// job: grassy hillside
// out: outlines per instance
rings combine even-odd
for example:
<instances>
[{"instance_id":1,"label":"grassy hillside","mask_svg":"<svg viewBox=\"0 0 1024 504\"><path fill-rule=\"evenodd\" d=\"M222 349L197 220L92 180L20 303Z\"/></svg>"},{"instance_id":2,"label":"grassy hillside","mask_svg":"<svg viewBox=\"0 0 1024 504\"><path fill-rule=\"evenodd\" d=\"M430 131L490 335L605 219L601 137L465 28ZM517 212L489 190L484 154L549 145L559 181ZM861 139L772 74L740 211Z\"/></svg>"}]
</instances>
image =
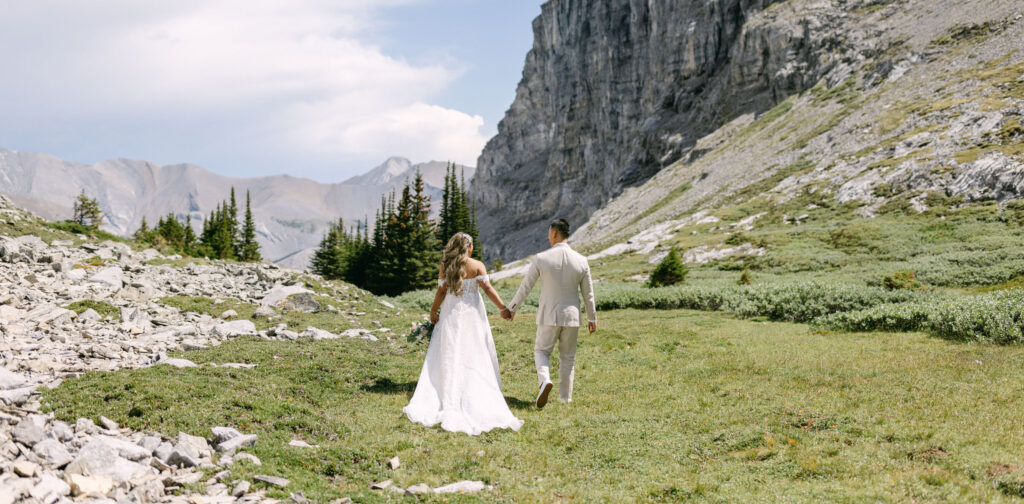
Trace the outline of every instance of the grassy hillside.
<instances>
[{"instance_id":1,"label":"grassy hillside","mask_svg":"<svg viewBox=\"0 0 1024 504\"><path fill-rule=\"evenodd\" d=\"M524 317L509 325L492 317L502 367L504 388L514 412L527 421L520 433L496 432L474 437L413 425L400 413L414 387L427 345L399 341L381 344L352 340L286 343L251 340L229 342L209 350L182 354L198 363L242 360L257 365L252 369L154 367L142 370L92 374L66 382L45 396L60 418L104 415L133 428L204 434L214 425L230 425L261 436L253 451L263 466L235 465L231 479L271 473L292 479L289 491L300 491L318 503L346 495L358 502L402 502L409 498L370 490L369 484L390 478L403 487L423 482L436 486L463 479L484 480L495 489L477 496L429 496L426 502L861 502L1014 501L1024 488L1024 440L1016 420L1024 410L1022 348L964 345L917 334L842 334L814 332L805 325L742 320L703 312L622 310L602 314L602 332L584 339L578 356L577 393L572 405L556 403L539 412L530 405L536 387L532 361L533 324ZM291 439L302 439L320 448L287 447ZM397 454L402 467L392 472L385 462Z\"/></svg>"}]
</instances>

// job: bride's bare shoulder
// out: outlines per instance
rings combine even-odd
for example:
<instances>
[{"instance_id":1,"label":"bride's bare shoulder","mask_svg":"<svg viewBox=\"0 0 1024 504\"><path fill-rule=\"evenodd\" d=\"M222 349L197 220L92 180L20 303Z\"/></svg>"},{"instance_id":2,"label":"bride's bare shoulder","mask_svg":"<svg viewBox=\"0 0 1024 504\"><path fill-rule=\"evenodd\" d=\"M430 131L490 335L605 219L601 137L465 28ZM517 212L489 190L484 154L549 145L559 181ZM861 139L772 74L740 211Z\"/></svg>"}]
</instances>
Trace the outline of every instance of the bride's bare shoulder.
<instances>
[{"instance_id":1,"label":"bride's bare shoulder","mask_svg":"<svg viewBox=\"0 0 1024 504\"><path fill-rule=\"evenodd\" d=\"M473 277L486 274L486 267L483 262L475 259L470 258L467 262L467 269L471 272Z\"/></svg>"}]
</instances>

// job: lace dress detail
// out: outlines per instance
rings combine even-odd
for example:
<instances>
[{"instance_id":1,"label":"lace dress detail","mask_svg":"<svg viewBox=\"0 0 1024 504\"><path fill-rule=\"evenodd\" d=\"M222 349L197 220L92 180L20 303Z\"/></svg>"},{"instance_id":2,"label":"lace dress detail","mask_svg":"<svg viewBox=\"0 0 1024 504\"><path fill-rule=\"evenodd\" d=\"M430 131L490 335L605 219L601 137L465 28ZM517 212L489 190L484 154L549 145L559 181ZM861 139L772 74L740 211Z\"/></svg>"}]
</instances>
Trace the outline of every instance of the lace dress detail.
<instances>
[{"instance_id":1,"label":"lace dress detail","mask_svg":"<svg viewBox=\"0 0 1024 504\"><path fill-rule=\"evenodd\" d=\"M411 421L428 426L440 425L445 430L476 435L497 428L519 429L524 422L512 414L503 396L497 356L483 300L479 291L479 283L490 283L486 275L462 280L462 295L457 296L449 292L442 303L438 323L434 328L416 389L410 402L403 410ZM439 286L443 286L445 281L439 280Z\"/></svg>"}]
</instances>

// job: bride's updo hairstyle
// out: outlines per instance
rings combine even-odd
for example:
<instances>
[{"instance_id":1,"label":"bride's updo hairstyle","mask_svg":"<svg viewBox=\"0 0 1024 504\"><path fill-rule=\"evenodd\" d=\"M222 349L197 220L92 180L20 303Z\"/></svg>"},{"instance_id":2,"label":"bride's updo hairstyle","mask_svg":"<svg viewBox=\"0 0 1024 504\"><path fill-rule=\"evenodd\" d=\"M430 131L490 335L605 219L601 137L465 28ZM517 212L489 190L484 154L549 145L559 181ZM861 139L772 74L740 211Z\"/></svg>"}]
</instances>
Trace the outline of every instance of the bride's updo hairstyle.
<instances>
[{"instance_id":1,"label":"bride's updo hairstyle","mask_svg":"<svg viewBox=\"0 0 1024 504\"><path fill-rule=\"evenodd\" d=\"M467 260L470 249L473 244L473 240L471 236L461 232L454 234L447 244L444 251L442 263L444 275L443 276L448 291L457 295L462 295L462 273Z\"/></svg>"}]
</instances>

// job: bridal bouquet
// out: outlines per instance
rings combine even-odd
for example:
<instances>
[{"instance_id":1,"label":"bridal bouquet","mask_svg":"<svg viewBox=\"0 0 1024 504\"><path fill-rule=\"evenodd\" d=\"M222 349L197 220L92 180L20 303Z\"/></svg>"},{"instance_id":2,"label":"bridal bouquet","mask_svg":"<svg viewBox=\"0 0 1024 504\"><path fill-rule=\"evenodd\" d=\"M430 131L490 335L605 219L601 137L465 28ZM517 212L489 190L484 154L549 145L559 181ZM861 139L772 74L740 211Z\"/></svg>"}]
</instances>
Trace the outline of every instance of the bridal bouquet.
<instances>
[{"instance_id":1,"label":"bridal bouquet","mask_svg":"<svg viewBox=\"0 0 1024 504\"><path fill-rule=\"evenodd\" d=\"M425 321L418 324L413 323L411 331L407 338L408 342L418 342L430 338L434 327L429 321Z\"/></svg>"}]
</instances>

